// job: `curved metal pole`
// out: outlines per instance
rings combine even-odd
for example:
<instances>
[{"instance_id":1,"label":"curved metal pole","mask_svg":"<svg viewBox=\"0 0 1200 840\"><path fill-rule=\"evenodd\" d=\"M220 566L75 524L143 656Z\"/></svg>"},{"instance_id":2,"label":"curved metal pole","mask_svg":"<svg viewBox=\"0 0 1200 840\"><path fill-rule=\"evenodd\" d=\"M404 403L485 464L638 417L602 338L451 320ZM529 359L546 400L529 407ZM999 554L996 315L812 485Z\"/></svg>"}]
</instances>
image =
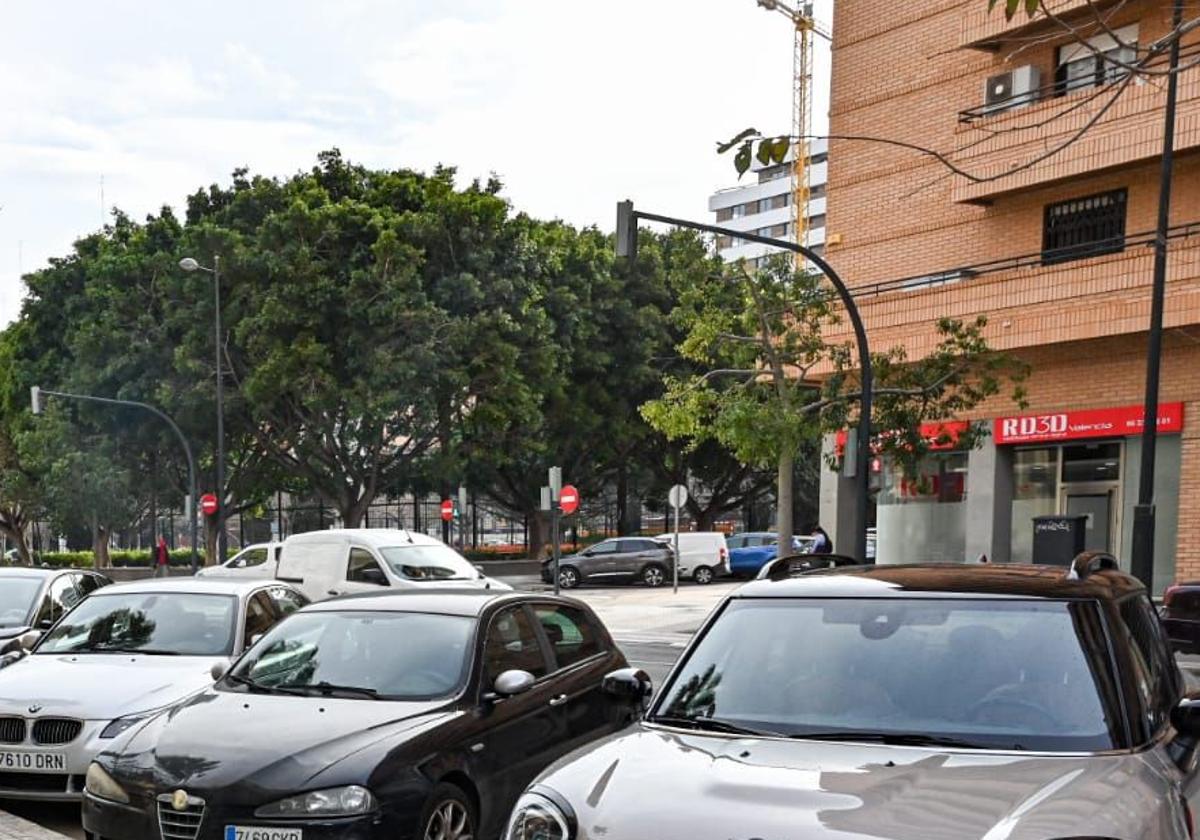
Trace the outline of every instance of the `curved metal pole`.
<instances>
[{"instance_id":1,"label":"curved metal pole","mask_svg":"<svg viewBox=\"0 0 1200 840\"><path fill-rule=\"evenodd\" d=\"M198 569L196 507L197 503L197 488L194 458L189 444L179 427L167 414L152 405L142 402L78 394L42 389L39 394L63 398L112 405L121 405L139 408L149 411L167 423L176 435L184 450L187 460L189 477L188 481L191 498L191 509L188 513L190 522L192 557L191 563L193 575Z\"/></svg>"},{"instance_id":2,"label":"curved metal pole","mask_svg":"<svg viewBox=\"0 0 1200 840\"><path fill-rule=\"evenodd\" d=\"M869 505L870 448L873 382L873 372L869 346L864 324L851 292L831 265L810 249L795 242L763 236L753 233L630 209L632 221L643 219L769 245L800 254L817 266L835 288L846 310L855 334L861 370L861 387L860 410L856 435L856 469L855 540L853 556L862 561L866 560L866 534Z\"/></svg>"}]
</instances>

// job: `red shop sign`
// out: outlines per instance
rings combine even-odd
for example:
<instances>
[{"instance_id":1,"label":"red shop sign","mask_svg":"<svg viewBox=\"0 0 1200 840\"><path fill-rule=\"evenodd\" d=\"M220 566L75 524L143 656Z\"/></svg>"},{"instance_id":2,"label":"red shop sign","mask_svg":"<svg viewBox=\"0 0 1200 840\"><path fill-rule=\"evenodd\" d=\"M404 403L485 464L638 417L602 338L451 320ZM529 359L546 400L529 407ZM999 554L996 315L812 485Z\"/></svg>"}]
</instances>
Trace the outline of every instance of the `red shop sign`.
<instances>
[{"instance_id":1,"label":"red shop sign","mask_svg":"<svg viewBox=\"0 0 1200 840\"><path fill-rule=\"evenodd\" d=\"M919 427L920 436L927 441L931 450L949 450L957 447L960 436L968 430L970 424L966 421L926 422ZM848 439L848 434L846 430L839 430L835 436L835 450L838 455L842 455ZM873 445L872 450L877 451L879 446Z\"/></svg>"},{"instance_id":2,"label":"red shop sign","mask_svg":"<svg viewBox=\"0 0 1200 840\"><path fill-rule=\"evenodd\" d=\"M1109 437L1136 436L1141 434L1144 422L1143 405L1085 410L997 418L994 422L994 439L997 444L1015 444ZM1183 402L1159 404L1157 428L1159 433L1181 432L1183 427Z\"/></svg>"}]
</instances>

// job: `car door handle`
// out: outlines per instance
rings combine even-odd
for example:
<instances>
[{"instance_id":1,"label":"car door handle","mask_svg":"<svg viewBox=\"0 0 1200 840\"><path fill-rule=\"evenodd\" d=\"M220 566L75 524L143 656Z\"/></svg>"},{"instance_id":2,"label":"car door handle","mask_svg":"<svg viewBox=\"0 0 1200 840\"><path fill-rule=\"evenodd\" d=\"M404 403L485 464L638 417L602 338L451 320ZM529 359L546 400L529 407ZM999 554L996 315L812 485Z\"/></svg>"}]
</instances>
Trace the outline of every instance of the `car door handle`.
<instances>
[{"instance_id":1,"label":"car door handle","mask_svg":"<svg viewBox=\"0 0 1200 840\"><path fill-rule=\"evenodd\" d=\"M336 596L342 593L334 589L331 589L327 591L327 594L331 596Z\"/></svg>"},{"instance_id":2,"label":"car door handle","mask_svg":"<svg viewBox=\"0 0 1200 840\"><path fill-rule=\"evenodd\" d=\"M561 694L549 700L549 706L558 706L566 703L568 699L568 695L564 694Z\"/></svg>"}]
</instances>

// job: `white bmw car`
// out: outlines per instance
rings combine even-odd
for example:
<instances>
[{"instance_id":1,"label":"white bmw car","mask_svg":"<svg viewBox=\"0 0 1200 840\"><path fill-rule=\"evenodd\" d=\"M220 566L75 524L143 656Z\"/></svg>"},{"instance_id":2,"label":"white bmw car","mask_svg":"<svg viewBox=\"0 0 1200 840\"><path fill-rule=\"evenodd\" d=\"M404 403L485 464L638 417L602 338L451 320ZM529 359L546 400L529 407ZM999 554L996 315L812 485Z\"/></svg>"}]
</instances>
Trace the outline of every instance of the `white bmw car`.
<instances>
[{"instance_id":1,"label":"white bmw car","mask_svg":"<svg viewBox=\"0 0 1200 840\"><path fill-rule=\"evenodd\" d=\"M0 671L0 798L72 801L80 799L88 763L116 737L154 711L176 704L212 684L214 664L230 662L282 618L308 602L299 592L279 581L175 578L150 580L107 587L82 602L48 631L28 656Z\"/></svg>"}]
</instances>

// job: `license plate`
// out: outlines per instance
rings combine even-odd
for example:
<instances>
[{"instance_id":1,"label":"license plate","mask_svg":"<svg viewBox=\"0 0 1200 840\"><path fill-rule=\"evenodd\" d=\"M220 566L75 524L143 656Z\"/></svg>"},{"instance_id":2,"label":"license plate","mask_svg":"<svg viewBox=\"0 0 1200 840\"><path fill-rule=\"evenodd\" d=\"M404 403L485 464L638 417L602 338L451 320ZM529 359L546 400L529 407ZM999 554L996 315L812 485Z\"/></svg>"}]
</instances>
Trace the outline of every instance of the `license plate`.
<instances>
[{"instance_id":1,"label":"license plate","mask_svg":"<svg viewBox=\"0 0 1200 840\"><path fill-rule=\"evenodd\" d=\"M251 827L226 825L224 836L225 840L302 840L302 828L278 828L258 826Z\"/></svg>"},{"instance_id":2,"label":"license plate","mask_svg":"<svg viewBox=\"0 0 1200 840\"><path fill-rule=\"evenodd\" d=\"M59 773L66 772L67 766L65 754L46 752L26 752L0 751L0 771L14 771L50 773Z\"/></svg>"}]
</instances>

